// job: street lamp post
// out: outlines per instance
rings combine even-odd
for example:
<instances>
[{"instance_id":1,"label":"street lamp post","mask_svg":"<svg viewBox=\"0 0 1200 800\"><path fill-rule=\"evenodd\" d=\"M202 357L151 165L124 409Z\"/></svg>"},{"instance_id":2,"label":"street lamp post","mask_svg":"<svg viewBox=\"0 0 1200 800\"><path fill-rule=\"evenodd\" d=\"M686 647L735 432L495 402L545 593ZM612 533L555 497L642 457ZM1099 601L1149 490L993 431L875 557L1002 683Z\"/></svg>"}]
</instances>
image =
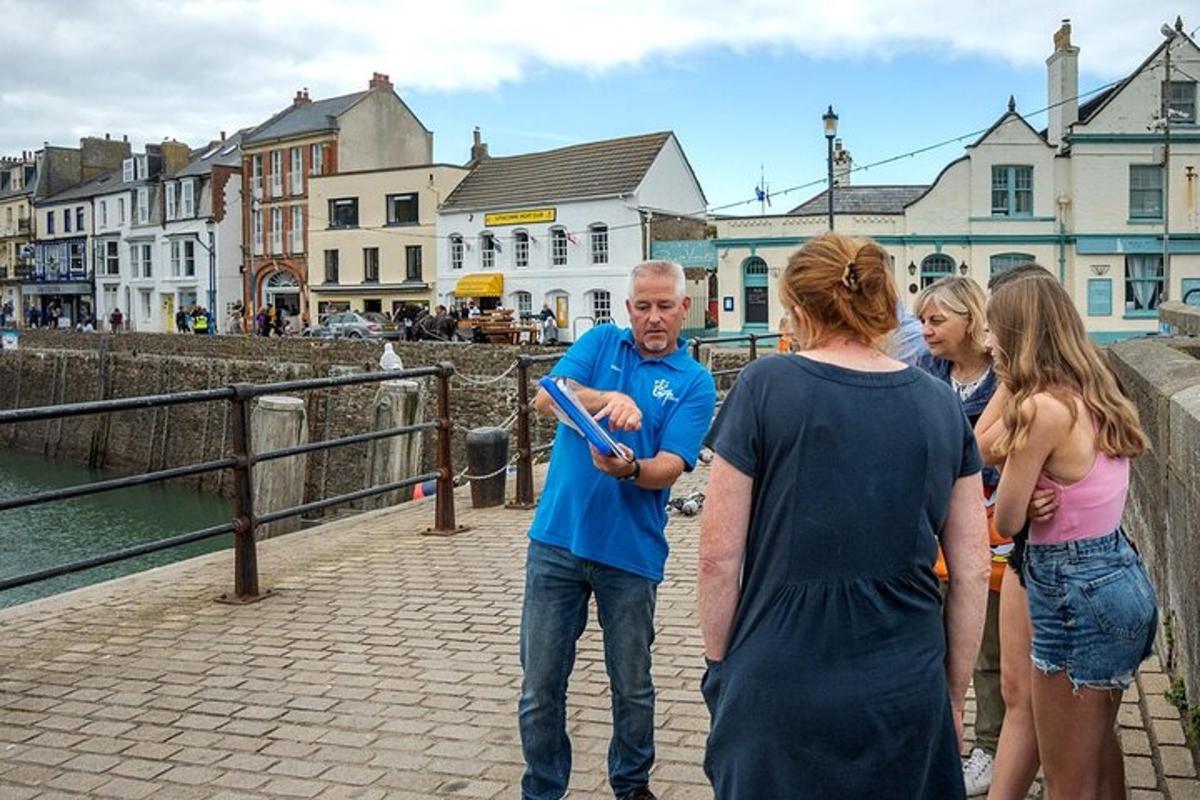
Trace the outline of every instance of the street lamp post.
<instances>
[{"instance_id":1,"label":"street lamp post","mask_svg":"<svg viewBox=\"0 0 1200 800\"><path fill-rule=\"evenodd\" d=\"M1167 42L1164 49L1165 73L1163 82L1161 103L1163 134L1162 185L1163 186L1162 205L1163 218L1162 261L1163 287L1159 300L1159 304L1170 299L1171 285L1170 252L1170 161L1171 129L1170 123L1171 113L1171 49L1182 30L1182 21L1178 16L1174 27L1166 24L1162 25L1161 32Z\"/></svg>"},{"instance_id":2,"label":"street lamp post","mask_svg":"<svg viewBox=\"0 0 1200 800\"><path fill-rule=\"evenodd\" d=\"M834 230L834 183L833 160L833 143L837 133L838 117L830 105L827 111L822 117L827 144L828 212L828 225L830 230Z\"/></svg>"},{"instance_id":3,"label":"street lamp post","mask_svg":"<svg viewBox=\"0 0 1200 800\"><path fill-rule=\"evenodd\" d=\"M199 236L195 238L196 243L208 253L209 272L206 306L212 321L209 332L215 333L211 326L217 326L219 318L215 307L217 303L215 237L214 232L210 223L207 230L208 238L207 245L200 241Z\"/></svg>"}]
</instances>

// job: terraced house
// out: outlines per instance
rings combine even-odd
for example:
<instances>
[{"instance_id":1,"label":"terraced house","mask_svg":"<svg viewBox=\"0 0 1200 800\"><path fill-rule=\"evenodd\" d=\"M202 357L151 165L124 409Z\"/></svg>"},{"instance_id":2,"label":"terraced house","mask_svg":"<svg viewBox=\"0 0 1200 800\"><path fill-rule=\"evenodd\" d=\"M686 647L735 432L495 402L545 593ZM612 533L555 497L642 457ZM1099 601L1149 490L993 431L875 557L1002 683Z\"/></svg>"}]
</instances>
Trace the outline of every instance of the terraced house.
<instances>
[{"instance_id":1,"label":"terraced house","mask_svg":"<svg viewBox=\"0 0 1200 800\"><path fill-rule=\"evenodd\" d=\"M835 185L835 226L839 231L876 238L891 253L901 296L911 301L922 287L944 275L967 274L981 283L1019 263L1034 260L1056 273L1073 296L1094 341L1108 342L1158 330L1158 307L1164 296L1177 300L1200 285L1200 211L1197 194L1200 147L1196 79L1200 74L1200 51L1178 20L1139 67L1112 87L1080 97L1078 78L1079 48L1072 44L1069 22L1057 31L1047 65L1049 120L1044 130L1031 127L1012 98L996 122L928 185L895 186ZM711 255L718 264L722 332L775 330L783 314L775 285L790 252L827 228L827 195L823 192L784 215L720 219ZM1167 50L1172 70L1167 78Z\"/></svg>"},{"instance_id":2,"label":"terraced house","mask_svg":"<svg viewBox=\"0 0 1200 800\"><path fill-rule=\"evenodd\" d=\"M309 177L431 163L433 136L396 93L387 75L374 73L367 90L323 100L313 100L306 89L297 92L291 105L242 136L242 179L244 195L243 238L247 264L242 292L247 311L272 304L294 315L307 316L310 267L308 232L314 228L341 227L348 209L335 198L311 218L308 211Z\"/></svg>"},{"instance_id":3,"label":"terraced house","mask_svg":"<svg viewBox=\"0 0 1200 800\"><path fill-rule=\"evenodd\" d=\"M23 298L20 290L21 280L28 277L32 269L34 248L33 197L37 181L36 160L33 153L23 152L20 156L0 158L0 307L9 302L19 316L23 308Z\"/></svg>"}]
</instances>

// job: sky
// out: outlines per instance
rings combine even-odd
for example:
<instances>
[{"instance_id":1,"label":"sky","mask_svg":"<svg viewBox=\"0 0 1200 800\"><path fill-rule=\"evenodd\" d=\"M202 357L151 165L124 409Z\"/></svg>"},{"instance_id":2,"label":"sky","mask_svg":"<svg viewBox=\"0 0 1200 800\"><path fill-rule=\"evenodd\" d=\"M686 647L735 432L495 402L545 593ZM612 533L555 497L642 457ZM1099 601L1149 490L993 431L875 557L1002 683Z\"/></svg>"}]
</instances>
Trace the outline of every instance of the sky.
<instances>
[{"instance_id":1,"label":"sky","mask_svg":"<svg viewBox=\"0 0 1200 800\"><path fill-rule=\"evenodd\" d=\"M389 74L399 94L434 134L434 160L459 164L468 160L473 126L479 126L493 156L544 150L580 142L661 130L674 130L704 188L712 212L758 214L755 189L762 173L774 197L770 211L783 212L820 191L827 158L821 116L831 104L839 117L839 135L857 165L870 164L955 138L961 141L855 173L854 184L927 183L1005 111L1010 94L1036 129L1045 125L1046 61L1061 19L1071 19L1073 43L1080 48L1080 92L1085 93L1127 75L1159 44L1161 24L1190 9L1182 3L1116 0L978 2L974 0L617 0L534 4L512 0L440 0L429 2L182 0L0 0L0 17L7 22L0 48L0 156L53 144L77 146L81 135L128 135L135 150L170 137L198 146L226 132L258 124L286 106L302 86L316 99L365 89L373 71ZM1188 32L1200 24L1200 13L1183 21Z\"/></svg>"}]
</instances>

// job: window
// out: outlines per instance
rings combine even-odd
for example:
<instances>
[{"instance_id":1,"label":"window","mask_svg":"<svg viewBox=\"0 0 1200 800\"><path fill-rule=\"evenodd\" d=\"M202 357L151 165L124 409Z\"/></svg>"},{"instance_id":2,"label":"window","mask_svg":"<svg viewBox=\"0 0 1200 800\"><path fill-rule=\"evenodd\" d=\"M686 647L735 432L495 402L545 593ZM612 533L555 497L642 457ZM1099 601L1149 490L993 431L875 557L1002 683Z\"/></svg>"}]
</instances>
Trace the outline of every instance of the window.
<instances>
[{"instance_id":1,"label":"window","mask_svg":"<svg viewBox=\"0 0 1200 800\"><path fill-rule=\"evenodd\" d=\"M484 268L493 268L495 265L495 255L498 248L496 237L490 233L482 233L480 239L480 244L481 266Z\"/></svg>"},{"instance_id":2,"label":"window","mask_svg":"<svg viewBox=\"0 0 1200 800\"><path fill-rule=\"evenodd\" d=\"M170 273L172 277L180 277L180 246L181 242L178 240L171 240L169 244L169 251Z\"/></svg>"},{"instance_id":3,"label":"window","mask_svg":"<svg viewBox=\"0 0 1200 800\"><path fill-rule=\"evenodd\" d=\"M176 186L173 182L164 184L165 206L165 211L166 221L174 220L176 216Z\"/></svg>"},{"instance_id":4,"label":"window","mask_svg":"<svg viewBox=\"0 0 1200 800\"><path fill-rule=\"evenodd\" d=\"M406 281L423 282L422 267L422 246L418 245L406 245L405 249L406 263Z\"/></svg>"},{"instance_id":5,"label":"window","mask_svg":"<svg viewBox=\"0 0 1200 800\"><path fill-rule=\"evenodd\" d=\"M55 215L53 211L48 211L46 217L46 230L47 234L52 235L56 233L55 228Z\"/></svg>"},{"instance_id":6,"label":"window","mask_svg":"<svg viewBox=\"0 0 1200 800\"><path fill-rule=\"evenodd\" d=\"M324 259L325 271L324 282L328 284L336 284L339 280L339 250L324 250Z\"/></svg>"},{"instance_id":7,"label":"window","mask_svg":"<svg viewBox=\"0 0 1200 800\"><path fill-rule=\"evenodd\" d=\"M193 308L198 305L198 300L197 293L193 290L180 290L177 294L176 308Z\"/></svg>"},{"instance_id":8,"label":"window","mask_svg":"<svg viewBox=\"0 0 1200 800\"><path fill-rule=\"evenodd\" d=\"M270 175L271 197L278 197L282 195L283 180L282 179L282 151L274 149L271 153L271 166Z\"/></svg>"},{"instance_id":9,"label":"window","mask_svg":"<svg viewBox=\"0 0 1200 800\"><path fill-rule=\"evenodd\" d=\"M253 232L252 239L252 247L254 255L263 255L263 214L261 210L254 210L252 213L252 228Z\"/></svg>"},{"instance_id":10,"label":"window","mask_svg":"<svg viewBox=\"0 0 1200 800\"><path fill-rule=\"evenodd\" d=\"M514 234L514 265L517 267L524 267L528 266L529 260L529 236L527 232L523 231L516 231Z\"/></svg>"},{"instance_id":11,"label":"window","mask_svg":"<svg viewBox=\"0 0 1200 800\"><path fill-rule=\"evenodd\" d=\"M139 304L140 316L143 321L148 322L152 320L152 292L149 290L139 290Z\"/></svg>"},{"instance_id":12,"label":"window","mask_svg":"<svg viewBox=\"0 0 1200 800\"><path fill-rule=\"evenodd\" d=\"M148 188L142 187L137 190L137 222L140 224L145 224L149 222L150 217Z\"/></svg>"},{"instance_id":13,"label":"window","mask_svg":"<svg viewBox=\"0 0 1200 800\"><path fill-rule=\"evenodd\" d=\"M1169 85L1168 112L1172 123L1195 124L1197 120L1196 97L1196 81L1172 81Z\"/></svg>"},{"instance_id":14,"label":"window","mask_svg":"<svg viewBox=\"0 0 1200 800\"><path fill-rule=\"evenodd\" d=\"M386 196L387 220L387 225L414 225L419 223L418 196L415 192L406 194L394 194Z\"/></svg>"},{"instance_id":15,"label":"window","mask_svg":"<svg viewBox=\"0 0 1200 800\"><path fill-rule=\"evenodd\" d=\"M76 227L76 232L83 232L85 228L84 220L85 212L83 206L80 206L75 209Z\"/></svg>"},{"instance_id":16,"label":"window","mask_svg":"<svg viewBox=\"0 0 1200 800\"><path fill-rule=\"evenodd\" d=\"M124 226L126 217L125 212L125 198L118 198L118 224Z\"/></svg>"},{"instance_id":17,"label":"window","mask_svg":"<svg viewBox=\"0 0 1200 800\"><path fill-rule=\"evenodd\" d=\"M143 180L148 177L148 160L145 154L135 157L137 178Z\"/></svg>"},{"instance_id":18,"label":"window","mask_svg":"<svg viewBox=\"0 0 1200 800\"><path fill-rule=\"evenodd\" d=\"M108 222L107 207L107 201L101 200L99 204L99 213L100 221L99 223L101 227L107 227ZM11 215L11 208L10 210L10 217Z\"/></svg>"},{"instance_id":19,"label":"window","mask_svg":"<svg viewBox=\"0 0 1200 800\"><path fill-rule=\"evenodd\" d=\"M300 195L303 191L303 180L302 149L299 147L292 147L290 151L290 193L293 195Z\"/></svg>"},{"instance_id":20,"label":"window","mask_svg":"<svg viewBox=\"0 0 1200 800\"><path fill-rule=\"evenodd\" d=\"M607 264L609 260L608 237L608 229L606 225L601 224L591 225L589 230L590 238L590 243L591 263L596 264Z\"/></svg>"},{"instance_id":21,"label":"window","mask_svg":"<svg viewBox=\"0 0 1200 800\"><path fill-rule=\"evenodd\" d=\"M923 289L939 279L953 274L955 266L953 259L948 256L940 254L935 254L926 257L921 263L920 276L920 287Z\"/></svg>"},{"instance_id":22,"label":"window","mask_svg":"<svg viewBox=\"0 0 1200 800\"><path fill-rule=\"evenodd\" d=\"M141 278L152 278L152 248L150 244L134 244L130 246L130 254L132 270L132 277L136 279Z\"/></svg>"},{"instance_id":23,"label":"window","mask_svg":"<svg viewBox=\"0 0 1200 800\"><path fill-rule=\"evenodd\" d=\"M183 275L186 277L195 277L195 242L189 239L182 242L183 256Z\"/></svg>"},{"instance_id":24,"label":"window","mask_svg":"<svg viewBox=\"0 0 1200 800\"><path fill-rule=\"evenodd\" d=\"M1162 167L1158 165L1130 165L1129 213L1130 219L1162 219L1163 201L1163 182Z\"/></svg>"},{"instance_id":25,"label":"window","mask_svg":"<svg viewBox=\"0 0 1200 800\"><path fill-rule=\"evenodd\" d=\"M363 248L364 277L363 280L366 283L379 283L379 248L375 247Z\"/></svg>"},{"instance_id":26,"label":"window","mask_svg":"<svg viewBox=\"0 0 1200 800\"><path fill-rule=\"evenodd\" d=\"M1033 166L994 165L992 169L992 216L1030 216L1033 212Z\"/></svg>"},{"instance_id":27,"label":"window","mask_svg":"<svg viewBox=\"0 0 1200 800\"><path fill-rule=\"evenodd\" d=\"M69 209L62 209L63 223L63 232L69 232L72 230L72 217Z\"/></svg>"},{"instance_id":28,"label":"window","mask_svg":"<svg viewBox=\"0 0 1200 800\"><path fill-rule=\"evenodd\" d=\"M115 284L103 287L103 312L110 312L117 307L118 297L118 288Z\"/></svg>"},{"instance_id":29,"label":"window","mask_svg":"<svg viewBox=\"0 0 1200 800\"><path fill-rule=\"evenodd\" d=\"M994 277L1004 273L1018 266L1029 263L1034 262L1035 258L1033 255L1024 253L1003 253L991 256L990 261L990 275Z\"/></svg>"},{"instance_id":30,"label":"window","mask_svg":"<svg viewBox=\"0 0 1200 800\"><path fill-rule=\"evenodd\" d=\"M1157 311L1163 289L1163 268L1162 255L1126 255L1125 260L1125 314L1152 314Z\"/></svg>"},{"instance_id":31,"label":"window","mask_svg":"<svg viewBox=\"0 0 1200 800\"><path fill-rule=\"evenodd\" d=\"M323 144L311 144L310 161L310 174L316 176L323 175L324 153L324 148Z\"/></svg>"},{"instance_id":32,"label":"window","mask_svg":"<svg viewBox=\"0 0 1200 800\"><path fill-rule=\"evenodd\" d=\"M567 236L565 231L561 228L556 228L551 230L550 234L551 242L551 264L557 266L567 265Z\"/></svg>"},{"instance_id":33,"label":"window","mask_svg":"<svg viewBox=\"0 0 1200 800\"><path fill-rule=\"evenodd\" d=\"M120 272L119 255L119 243L114 240L105 242L104 251L104 274L110 276L119 276Z\"/></svg>"},{"instance_id":34,"label":"window","mask_svg":"<svg viewBox=\"0 0 1200 800\"><path fill-rule=\"evenodd\" d=\"M526 318L532 315L533 311L532 306L532 296L530 292L520 291L513 294L514 304L518 313L518 318Z\"/></svg>"},{"instance_id":35,"label":"window","mask_svg":"<svg viewBox=\"0 0 1200 800\"><path fill-rule=\"evenodd\" d=\"M271 254L278 254L282 253L283 238L283 208L274 206L271 210Z\"/></svg>"},{"instance_id":36,"label":"window","mask_svg":"<svg viewBox=\"0 0 1200 800\"><path fill-rule=\"evenodd\" d=\"M341 198L329 200L329 228L349 228L358 226L358 198Z\"/></svg>"},{"instance_id":37,"label":"window","mask_svg":"<svg viewBox=\"0 0 1200 800\"><path fill-rule=\"evenodd\" d=\"M70 271L75 274L79 274L86 271L85 255L84 245L79 242L74 242L69 245L68 251Z\"/></svg>"},{"instance_id":38,"label":"window","mask_svg":"<svg viewBox=\"0 0 1200 800\"><path fill-rule=\"evenodd\" d=\"M305 251L304 244L304 231L303 206L299 205L292 206L291 225L291 251L294 253L302 253Z\"/></svg>"},{"instance_id":39,"label":"window","mask_svg":"<svg viewBox=\"0 0 1200 800\"><path fill-rule=\"evenodd\" d=\"M185 180L181 182L181 192L180 217L186 219L192 219L195 215L194 181L190 180Z\"/></svg>"},{"instance_id":40,"label":"window","mask_svg":"<svg viewBox=\"0 0 1200 800\"><path fill-rule=\"evenodd\" d=\"M251 156L251 182L252 196L256 198L261 198L262 194L262 178L263 164L261 154Z\"/></svg>"},{"instance_id":41,"label":"window","mask_svg":"<svg viewBox=\"0 0 1200 800\"><path fill-rule=\"evenodd\" d=\"M453 234L449 237L450 257L450 263L451 269L459 269L463 268L464 244L463 238L459 235Z\"/></svg>"},{"instance_id":42,"label":"window","mask_svg":"<svg viewBox=\"0 0 1200 800\"><path fill-rule=\"evenodd\" d=\"M592 315L596 324L612 323L611 310L611 297L609 292L605 290L594 290L591 294L591 305Z\"/></svg>"},{"instance_id":43,"label":"window","mask_svg":"<svg viewBox=\"0 0 1200 800\"><path fill-rule=\"evenodd\" d=\"M122 163L122 172L123 182L131 182L135 180L134 158L125 158Z\"/></svg>"}]
</instances>

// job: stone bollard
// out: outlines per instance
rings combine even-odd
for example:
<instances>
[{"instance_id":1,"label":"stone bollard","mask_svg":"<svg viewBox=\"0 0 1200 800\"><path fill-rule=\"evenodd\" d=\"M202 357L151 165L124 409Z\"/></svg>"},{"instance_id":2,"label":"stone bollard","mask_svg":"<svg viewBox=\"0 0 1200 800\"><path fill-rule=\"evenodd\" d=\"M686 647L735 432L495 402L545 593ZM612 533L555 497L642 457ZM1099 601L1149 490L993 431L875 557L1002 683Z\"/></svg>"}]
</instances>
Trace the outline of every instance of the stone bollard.
<instances>
[{"instance_id":1,"label":"stone bollard","mask_svg":"<svg viewBox=\"0 0 1200 800\"><path fill-rule=\"evenodd\" d=\"M365 486L375 486L395 482L420 474L423 437L419 431L370 442L367 449ZM395 380L382 383L373 399L372 430L377 431L422 423L424 417L424 402L419 381ZM362 509L379 509L412 499L412 487L364 499L361 505Z\"/></svg>"},{"instance_id":2,"label":"stone bollard","mask_svg":"<svg viewBox=\"0 0 1200 800\"><path fill-rule=\"evenodd\" d=\"M299 398L284 396L263 396L256 401L251 412L251 450L255 455L307 443L308 435L305 402ZM254 464L254 503L256 515L297 506L304 502L307 461L307 455L303 454ZM260 540L301 529L300 517L296 516L258 527L256 538Z\"/></svg>"},{"instance_id":3,"label":"stone bollard","mask_svg":"<svg viewBox=\"0 0 1200 800\"><path fill-rule=\"evenodd\" d=\"M470 479L472 505L475 509L503 505L505 498L505 493L508 456L508 434L504 428L494 427L483 427L473 429L466 434L466 446L469 475L482 476L492 476L481 479Z\"/></svg>"}]
</instances>

